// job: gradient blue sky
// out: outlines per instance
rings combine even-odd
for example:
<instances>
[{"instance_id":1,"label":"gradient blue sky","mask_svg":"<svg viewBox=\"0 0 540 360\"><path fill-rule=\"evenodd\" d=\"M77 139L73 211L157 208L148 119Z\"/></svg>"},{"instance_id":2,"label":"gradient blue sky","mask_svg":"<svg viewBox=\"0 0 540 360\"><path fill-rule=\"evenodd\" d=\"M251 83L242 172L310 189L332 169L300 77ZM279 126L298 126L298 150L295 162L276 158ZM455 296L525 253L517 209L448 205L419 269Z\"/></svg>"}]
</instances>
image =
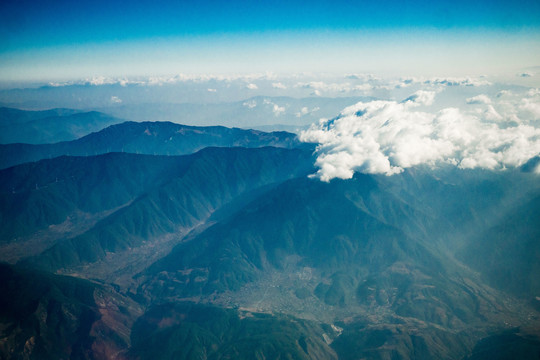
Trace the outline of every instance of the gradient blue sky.
<instances>
[{"instance_id":1,"label":"gradient blue sky","mask_svg":"<svg viewBox=\"0 0 540 360\"><path fill-rule=\"evenodd\" d=\"M181 73L219 73L324 71L329 72L393 72L405 75L426 73L495 73L540 65L540 1L460 1L395 1L391 0L363 1L342 0L334 1L162 1L79 1L67 0L53 1L5 0L0 3L0 81L69 79L100 75L111 76L142 76Z\"/></svg>"}]
</instances>

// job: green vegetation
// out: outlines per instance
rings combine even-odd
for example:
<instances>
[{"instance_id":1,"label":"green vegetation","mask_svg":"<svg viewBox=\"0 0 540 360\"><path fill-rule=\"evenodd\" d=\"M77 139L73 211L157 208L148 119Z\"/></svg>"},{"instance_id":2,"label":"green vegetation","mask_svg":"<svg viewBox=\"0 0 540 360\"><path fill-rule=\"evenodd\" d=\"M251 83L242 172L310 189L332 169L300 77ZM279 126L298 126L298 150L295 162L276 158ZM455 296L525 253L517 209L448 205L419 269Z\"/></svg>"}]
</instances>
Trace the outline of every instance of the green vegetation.
<instances>
[{"instance_id":1,"label":"green vegetation","mask_svg":"<svg viewBox=\"0 0 540 360\"><path fill-rule=\"evenodd\" d=\"M192 151L216 138L220 145L258 146L269 142L279 147L208 147L184 157L114 153L81 157L65 156L22 164L0 171L0 258L18 262L17 266L0 265L0 358L13 359L93 358L178 359L475 359L537 356L540 318L538 292L540 182L527 168L499 173L442 168L435 171L418 168L391 177L356 174L353 179L324 182L306 177L314 171L311 149L294 148L288 134L264 133L236 129L184 127L176 124L133 123L114 126L71 143L86 142L100 151L115 137L132 151L167 150L169 140L178 151ZM178 147L170 132L178 133Z\"/></svg>"},{"instance_id":2,"label":"green vegetation","mask_svg":"<svg viewBox=\"0 0 540 360\"><path fill-rule=\"evenodd\" d=\"M325 342L323 336L325 330L319 324L286 316L275 316L187 303L169 304L154 307L138 320L134 326L132 336L132 347L128 356L138 359L307 359L336 359L335 353Z\"/></svg>"}]
</instances>

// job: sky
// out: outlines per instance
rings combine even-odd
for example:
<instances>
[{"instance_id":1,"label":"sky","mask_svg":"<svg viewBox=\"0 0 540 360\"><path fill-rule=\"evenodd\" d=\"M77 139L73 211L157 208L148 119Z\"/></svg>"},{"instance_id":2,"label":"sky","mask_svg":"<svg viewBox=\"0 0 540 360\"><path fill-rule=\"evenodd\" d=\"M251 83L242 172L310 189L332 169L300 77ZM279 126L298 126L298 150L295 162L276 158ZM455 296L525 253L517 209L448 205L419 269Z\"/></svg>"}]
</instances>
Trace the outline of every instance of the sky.
<instances>
[{"instance_id":1,"label":"sky","mask_svg":"<svg viewBox=\"0 0 540 360\"><path fill-rule=\"evenodd\" d=\"M267 72L284 73L307 72L367 72L397 75L424 75L491 74L520 71L540 65L540 1L529 0L517 1L484 0L476 1L398 1L390 0L356 1L352 0L320 1L275 0L263 1L125 1L121 0L71 1L3 0L0 5L0 82L19 81L53 81L99 76L146 76L184 73L208 74Z\"/></svg>"}]
</instances>

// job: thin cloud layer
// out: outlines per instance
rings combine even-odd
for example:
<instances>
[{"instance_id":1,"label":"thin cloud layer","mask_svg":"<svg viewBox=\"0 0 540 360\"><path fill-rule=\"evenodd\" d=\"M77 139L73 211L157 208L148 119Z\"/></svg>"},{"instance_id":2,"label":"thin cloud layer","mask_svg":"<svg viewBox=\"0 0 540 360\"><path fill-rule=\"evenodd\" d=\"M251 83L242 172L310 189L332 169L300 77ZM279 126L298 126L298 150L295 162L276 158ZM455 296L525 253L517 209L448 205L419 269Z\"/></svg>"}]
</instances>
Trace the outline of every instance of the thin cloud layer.
<instances>
[{"instance_id":1,"label":"thin cloud layer","mask_svg":"<svg viewBox=\"0 0 540 360\"><path fill-rule=\"evenodd\" d=\"M483 94L482 94L466 99L466 103L471 105L478 104L491 104L491 101L489 97Z\"/></svg>"},{"instance_id":2,"label":"thin cloud layer","mask_svg":"<svg viewBox=\"0 0 540 360\"><path fill-rule=\"evenodd\" d=\"M519 166L540 153L540 131L536 109L540 104L539 97L535 95L527 98L515 99L511 104L506 100L499 105L502 116L486 99L486 95L468 99L467 103L480 105L466 111L453 107L444 108L434 112L421 111L422 106L432 105L435 96L434 92L420 90L400 102L379 100L359 103L347 108L336 118L322 121L300 134L301 141L318 143L316 165L319 169L315 176L326 182L334 178L348 179L352 177L355 171L366 173L391 175L399 173L405 169L419 165L436 166L441 163L452 164L463 169L482 168L495 170Z\"/></svg>"}]
</instances>

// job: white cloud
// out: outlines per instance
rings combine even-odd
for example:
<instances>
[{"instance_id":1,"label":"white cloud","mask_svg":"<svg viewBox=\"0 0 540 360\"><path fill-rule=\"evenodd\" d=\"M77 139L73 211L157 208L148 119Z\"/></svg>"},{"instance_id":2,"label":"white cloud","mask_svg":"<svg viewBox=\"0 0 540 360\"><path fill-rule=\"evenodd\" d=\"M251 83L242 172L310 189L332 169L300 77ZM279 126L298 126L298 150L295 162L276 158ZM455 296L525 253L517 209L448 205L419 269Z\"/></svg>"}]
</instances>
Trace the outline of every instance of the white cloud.
<instances>
[{"instance_id":1,"label":"white cloud","mask_svg":"<svg viewBox=\"0 0 540 360\"><path fill-rule=\"evenodd\" d=\"M439 85L448 86L488 86L492 84L489 81L485 80L467 77L457 77L455 78L434 78L424 81L425 84Z\"/></svg>"},{"instance_id":2,"label":"white cloud","mask_svg":"<svg viewBox=\"0 0 540 360\"><path fill-rule=\"evenodd\" d=\"M528 113L535 118L539 120L540 120L540 99L528 98L523 98L520 104L519 109Z\"/></svg>"},{"instance_id":3,"label":"white cloud","mask_svg":"<svg viewBox=\"0 0 540 360\"><path fill-rule=\"evenodd\" d=\"M540 89L536 88L532 88L527 92L527 96L532 97L539 95L540 95Z\"/></svg>"},{"instance_id":4,"label":"white cloud","mask_svg":"<svg viewBox=\"0 0 540 360\"><path fill-rule=\"evenodd\" d=\"M278 106L277 104L273 104L273 112L275 116L278 116L285 112L285 108L283 107Z\"/></svg>"},{"instance_id":5,"label":"white cloud","mask_svg":"<svg viewBox=\"0 0 540 360\"><path fill-rule=\"evenodd\" d=\"M111 96L110 102L111 101L113 103L122 103L122 99L118 98L120 97L115 96Z\"/></svg>"},{"instance_id":6,"label":"white cloud","mask_svg":"<svg viewBox=\"0 0 540 360\"><path fill-rule=\"evenodd\" d=\"M207 91L210 92L217 92L217 89L212 88L208 88Z\"/></svg>"},{"instance_id":7,"label":"white cloud","mask_svg":"<svg viewBox=\"0 0 540 360\"><path fill-rule=\"evenodd\" d=\"M364 84L357 85L352 88L349 90L347 91L358 91L362 92L367 93L377 88L377 87L374 86L368 83L364 83Z\"/></svg>"},{"instance_id":8,"label":"white cloud","mask_svg":"<svg viewBox=\"0 0 540 360\"><path fill-rule=\"evenodd\" d=\"M274 88L281 89L287 89L287 87L283 84L280 82L276 83L272 83L272 87Z\"/></svg>"},{"instance_id":9,"label":"white cloud","mask_svg":"<svg viewBox=\"0 0 540 360\"><path fill-rule=\"evenodd\" d=\"M300 117L305 115L309 113L309 111L307 107L303 107L300 111L295 114L297 116L295 117Z\"/></svg>"},{"instance_id":10,"label":"white cloud","mask_svg":"<svg viewBox=\"0 0 540 360\"><path fill-rule=\"evenodd\" d=\"M418 82L418 80L414 78L408 78L406 79L400 79L399 83L398 83L394 86L399 89L400 88L405 88L409 87L414 84Z\"/></svg>"},{"instance_id":11,"label":"white cloud","mask_svg":"<svg viewBox=\"0 0 540 360\"><path fill-rule=\"evenodd\" d=\"M419 90L401 102L412 106L418 106L423 105L427 106L432 105L436 94L432 91Z\"/></svg>"},{"instance_id":12,"label":"white cloud","mask_svg":"<svg viewBox=\"0 0 540 360\"><path fill-rule=\"evenodd\" d=\"M533 172L537 174L540 174L540 163L538 163L534 169Z\"/></svg>"},{"instance_id":13,"label":"white cloud","mask_svg":"<svg viewBox=\"0 0 540 360\"><path fill-rule=\"evenodd\" d=\"M418 105L432 103L434 94L427 92L417 92L402 102L378 100L354 105L343 110L339 116L329 121L323 121L300 134L301 141L318 143L316 165L320 168L315 176L324 181L328 181L335 177L344 179L351 178L355 171L390 175L398 173L407 168L422 164L434 166L440 163L452 164L462 168L502 169L513 166L518 166L540 153L540 129L536 128L531 121L518 119L520 123L515 123L515 117L507 121L498 113L492 105L488 105L486 110L479 113L462 111L457 108L444 108L434 113L416 110Z\"/></svg>"},{"instance_id":14,"label":"white cloud","mask_svg":"<svg viewBox=\"0 0 540 360\"><path fill-rule=\"evenodd\" d=\"M272 112L273 112L275 116L278 116L284 113L285 111L285 107L281 107L278 105L274 103L269 99L264 99L263 102L263 104L267 105L271 105Z\"/></svg>"},{"instance_id":15,"label":"white cloud","mask_svg":"<svg viewBox=\"0 0 540 360\"><path fill-rule=\"evenodd\" d=\"M276 76L270 73L256 74L227 75L203 74L184 74L180 73L175 75L153 76L131 77L133 78L119 77L95 76L91 78L82 79L63 82L52 82L47 85L57 87L63 86L82 85L102 86L100 85L113 85L117 84L123 86L132 85L155 86L160 86L168 84L193 83L221 82L228 83L235 81L251 82L260 80L275 81Z\"/></svg>"},{"instance_id":16,"label":"white cloud","mask_svg":"<svg viewBox=\"0 0 540 360\"><path fill-rule=\"evenodd\" d=\"M489 121L499 121L503 120L503 116L500 115L495 109L492 105L488 105L486 110L482 114L485 119Z\"/></svg>"},{"instance_id":17,"label":"white cloud","mask_svg":"<svg viewBox=\"0 0 540 360\"><path fill-rule=\"evenodd\" d=\"M250 100L243 103L244 108L245 107L249 107L247 108L252 109L256 107L257 106L257 102L254 100Z\"/></svg>"},{"instance_id":18,"label":"white cloud","mask_svg":"<svg viewBox=\"0 0 540 360\"><path fill-rule=\"evenodd\" d=\"M352 85L348 82L342 83L326 83L322 81L313 81L309 82L298 82L294 87L301 88L312 89L314 90L312 94L319 96L324 92L340 93L359 92L367 92L372 90L376 87L367 82L360 84L356 85Z\"/></svg>"},{"instance_id":19,"label":"white cloud","mask_svg":"<svg viewBox=\"0 0 540 360\"><path fill-rule=\"evenodd\" d=\"M257 85L253 83L250 83L246 85L246 88L250 90L257 90L258 88L258 86Z\"/></svg>"},{"instance_id":20,"label":"white cloud","mask_svg":"<svg viewBox=\"0 0 540 360\"><path fill-rule=\"evenodd\" d=\"M302 116L310 114L315 112L321 109L318 107L314 107L313 109L309 110L308 107L303 107L294 115L297 117L302 117Z\"/></svg>"},{"instance_id":21,"label":"white cloud","mask_svg":"<svg viewBox=\"0 0 540 360\"><path fill-rule=\"evenodd\" d=\"M105 76L98 76L88 79L86 79L85 83L90 85L97 86L104 85L108 85L118 83L118 80L113 79L104 77Z\"/></svg>"},{"instance_id":22,"label":"white cloud","mask_svg":"<svg viewBox=\"0 0 540 360\"><path fill-rule=\"evenodd\" d=\"M487 95L482 94L469 98L467 98L466 101L467 104L491 104L491 100Z\"/></svg>"},{"instance_id":23,"label":"white cloud","mask_svg":"<svg viewBox=\"0 0 540 360\"><path fill-rule=\"evenodd\" d=\"M505 97L507 96L511 96L512 94L513 93L509 90L500 90L496 95L497 98Z\"/></svg>"}]
</instances>

